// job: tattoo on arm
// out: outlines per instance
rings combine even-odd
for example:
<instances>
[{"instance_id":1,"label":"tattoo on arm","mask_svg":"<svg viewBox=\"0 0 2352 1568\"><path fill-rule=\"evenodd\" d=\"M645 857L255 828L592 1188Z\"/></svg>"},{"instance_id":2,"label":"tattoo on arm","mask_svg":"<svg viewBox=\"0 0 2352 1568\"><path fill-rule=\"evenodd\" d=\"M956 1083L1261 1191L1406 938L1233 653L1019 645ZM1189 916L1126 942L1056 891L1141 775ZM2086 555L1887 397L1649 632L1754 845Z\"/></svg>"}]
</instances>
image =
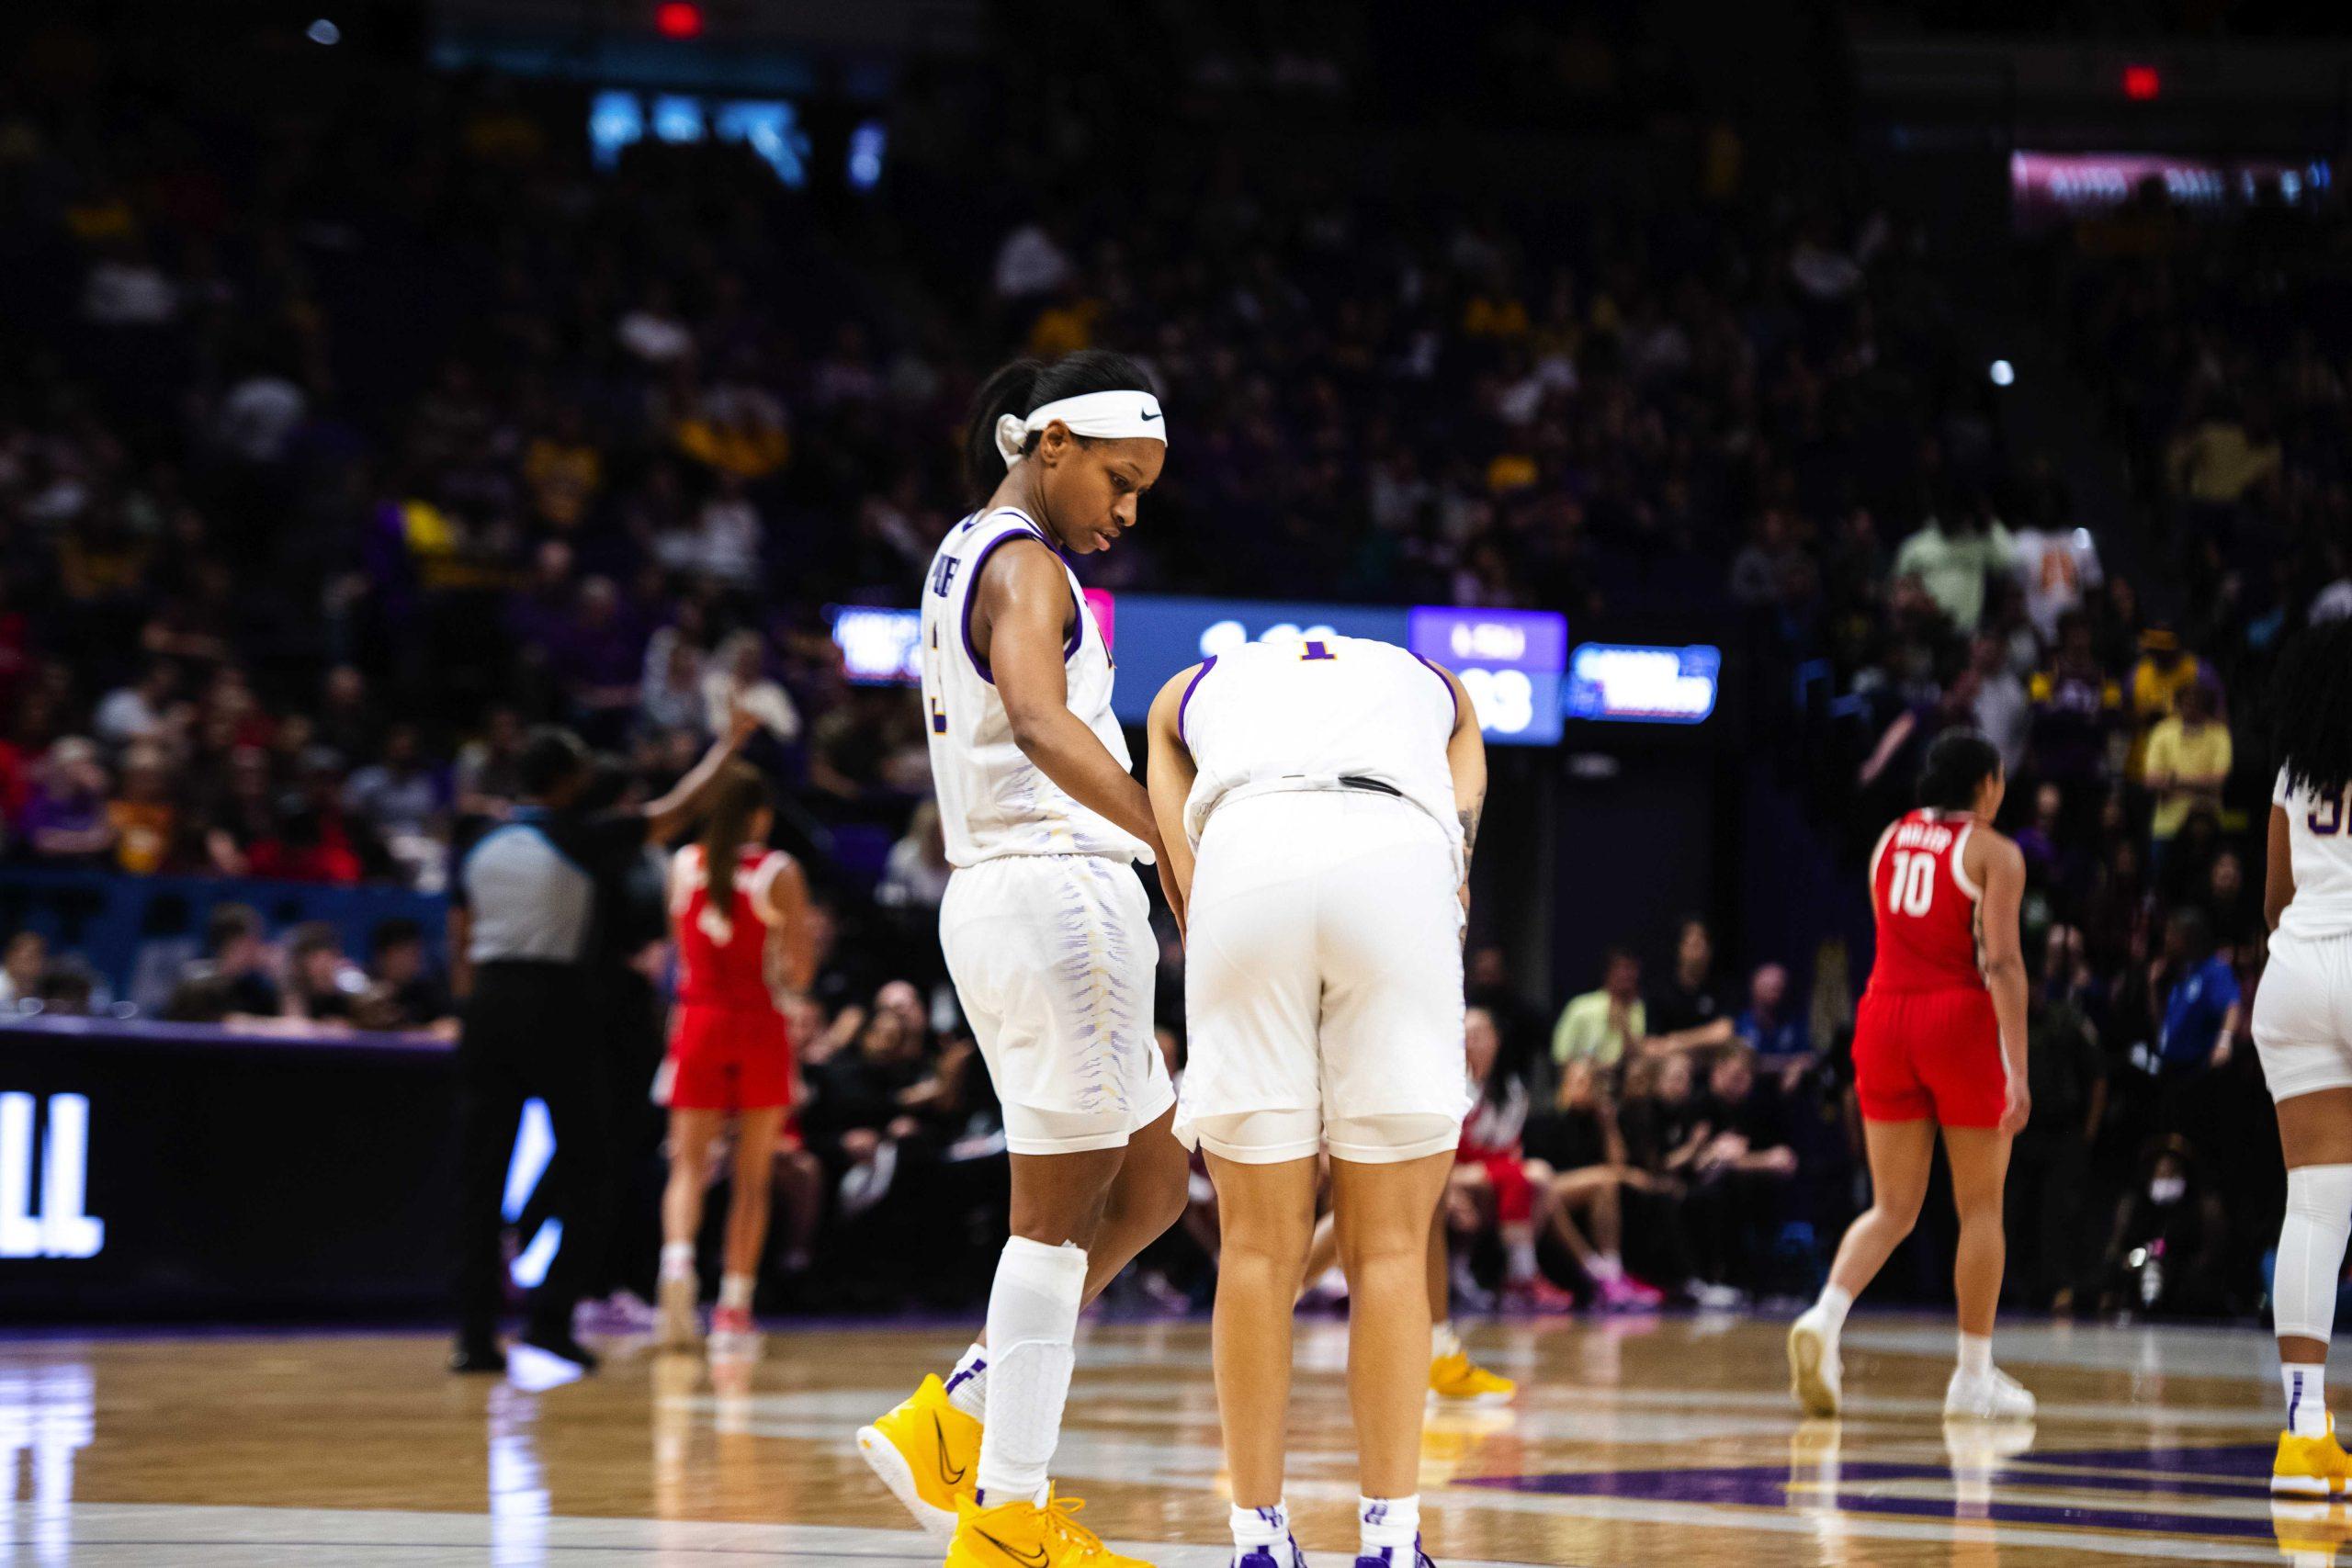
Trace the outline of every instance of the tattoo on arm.
<instances>
[{"instance_id":1,"label":"tattoo on arm","mask_svg":"<svg viewBox=\"0 0 2352 1568\"><path fill-rule=\"evenodd\" d=\"M1473 859L1483 810L1483 800L1459 809L1458 816L1464 837L1464 860L1465 870Z\"/></svg>"}]
</instances>

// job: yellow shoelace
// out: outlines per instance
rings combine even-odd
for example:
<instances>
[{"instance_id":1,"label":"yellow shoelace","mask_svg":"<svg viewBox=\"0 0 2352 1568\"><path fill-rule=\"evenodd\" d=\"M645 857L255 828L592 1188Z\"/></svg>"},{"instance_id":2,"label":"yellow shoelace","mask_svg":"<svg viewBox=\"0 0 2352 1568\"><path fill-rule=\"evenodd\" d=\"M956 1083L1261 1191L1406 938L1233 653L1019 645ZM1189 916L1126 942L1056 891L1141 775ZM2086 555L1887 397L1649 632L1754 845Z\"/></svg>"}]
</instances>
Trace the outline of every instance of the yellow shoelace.
<instances>
[{"instance_id":1,"label":"yellow shoelace","mask_svg":"<svg viewBox=\"0 0 2352 1568\"><path fill-rule=\"evenodd\" d=\"M1067 1498L1055 1495L1050 1497L1046 1509L1046 1522L1058 1537L1089 1555L1107 1555L1107 1550L1101 1539L1082 1526L1076 1523L1073 1516L1087 1506L1082 1498L1072 1497Z\"/></svg>"}]
</instances>

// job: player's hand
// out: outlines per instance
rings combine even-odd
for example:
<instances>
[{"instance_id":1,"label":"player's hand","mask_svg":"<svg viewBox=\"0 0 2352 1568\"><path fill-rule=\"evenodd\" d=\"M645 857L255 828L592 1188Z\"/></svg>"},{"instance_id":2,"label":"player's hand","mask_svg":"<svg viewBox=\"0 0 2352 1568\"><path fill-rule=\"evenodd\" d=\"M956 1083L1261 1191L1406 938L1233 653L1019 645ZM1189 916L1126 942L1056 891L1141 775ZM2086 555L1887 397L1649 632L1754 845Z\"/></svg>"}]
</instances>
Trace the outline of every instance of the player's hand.
<instances>
[{"instance_id":1,"label":"player's hand","mask_svg":"<svg viewBox=\"0 0 2352 1568\"><path fill-rule=\"evenodd\" d=\"M2009 1079L2005 1108L1999 1126L2004 1133L2014 1135L2021 1132L2027 1124L2030 1112L2030 1097L2021 1074L2013 1074Z\"/></svg>"},{"instance_id":2,"label":"player's hand","mask_svg":"<svg viewBox=\"0 0 2352 1568\"><path fill-rule=\"evenodd\" d=\"M1187 932L1187 910L1184 897L1177 884L1164 851L1155 860L1155 869L1159 886L1175 922L1181 942L1185 940Z\"/></svg>"},{"instance_id":3,"label":"player's hand","mask_svg":"<svg viewBox=\"0 0 2352 1568\"><path fill-rule=\"evenodd\" d=\"M730 706L725 742L730 749L740 750L762 728L763 720L750 708L738 702Z\"/></svg>"}]
</instances>

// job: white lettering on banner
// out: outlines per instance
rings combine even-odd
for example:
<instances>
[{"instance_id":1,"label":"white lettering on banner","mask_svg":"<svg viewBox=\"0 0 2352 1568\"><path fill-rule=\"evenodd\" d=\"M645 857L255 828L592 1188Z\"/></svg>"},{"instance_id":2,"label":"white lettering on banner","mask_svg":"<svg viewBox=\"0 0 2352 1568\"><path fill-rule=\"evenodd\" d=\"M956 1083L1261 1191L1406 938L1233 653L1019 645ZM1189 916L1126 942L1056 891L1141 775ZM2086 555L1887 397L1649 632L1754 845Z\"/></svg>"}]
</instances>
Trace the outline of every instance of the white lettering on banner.
<instances>
[{"instance_id":1,"label":"white lettering on banner","mask_svg":"<svg viewBox=\"0 0 2352 1568\"><path fill-rule=\"evenodd\" d=\"M1452 628L1449 641L1456 660L1493 663L1514 663L1526 656L1528 637L1522 626L1507 622L1459 623Z\"/></svg>"},{"instance_id":2,"label":"white lettering on banner","mask_svg":"<svg viewBox=\"0 0 2352 1568\"><path fill-rule=\"evenodd\" d=\"M48 1099L46 1152L41 1163L40 1200L38 1213L33 1207L35 1154L35 1097L25 1092L0 1093L0 1258L86 1258L96 1256L104 1247L104 1220L85 1214L89 1111L86 1096L58 1094Z\"/></svg>"},{"instance_id":3,"label":"white lettering on banner","mask_svg":"<svg viewBox=\"0 0 2352 1568\"><path fill-rule=\"evenodd\" d=\"M1575 667L1577 678L1594 683L1605 694L1606 710L1611 714L1702 716L1713 709L1716 682L1703 675L1685 673L1679 650L1671 649L1606 648L1589 647L1578 651Z\"/></svg>"}]
</instances>

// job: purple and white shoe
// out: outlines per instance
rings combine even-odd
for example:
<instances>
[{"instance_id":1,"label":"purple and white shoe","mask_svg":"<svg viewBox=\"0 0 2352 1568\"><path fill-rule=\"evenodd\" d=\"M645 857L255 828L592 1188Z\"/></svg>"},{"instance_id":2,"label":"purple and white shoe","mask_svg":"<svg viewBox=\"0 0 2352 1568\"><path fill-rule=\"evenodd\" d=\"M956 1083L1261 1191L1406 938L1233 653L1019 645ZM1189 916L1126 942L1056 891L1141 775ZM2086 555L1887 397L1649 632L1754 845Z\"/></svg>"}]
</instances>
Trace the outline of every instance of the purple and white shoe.
<instances>
[{"instance_id":1,"label":"purple and white shoe","mask_svg":"<svg viewBox=\"0 0 2352 1568\"><path fill-rule=\"evenodd\" d=\"M1422 1549L1420 1539L1418 1535L1412 1548L1385 1547L1374 1552L1361 1553L1356 1560L1356 1568L1437 1568L1433 1562Z\"/></svg>"},{"instance_id":2,"label":"purple and white shoe","mask_svg":"<svg viewBox=\"0 0 2352 1568\"><path fill-rule=\"evenodd\" d=\"M1255 1546L1245 1551L1237 1549L1229 1568L1309 1568L1306 1561L1294 1536L1287 1540L1285 1546Z\"/></svg>"}]
</instances>

